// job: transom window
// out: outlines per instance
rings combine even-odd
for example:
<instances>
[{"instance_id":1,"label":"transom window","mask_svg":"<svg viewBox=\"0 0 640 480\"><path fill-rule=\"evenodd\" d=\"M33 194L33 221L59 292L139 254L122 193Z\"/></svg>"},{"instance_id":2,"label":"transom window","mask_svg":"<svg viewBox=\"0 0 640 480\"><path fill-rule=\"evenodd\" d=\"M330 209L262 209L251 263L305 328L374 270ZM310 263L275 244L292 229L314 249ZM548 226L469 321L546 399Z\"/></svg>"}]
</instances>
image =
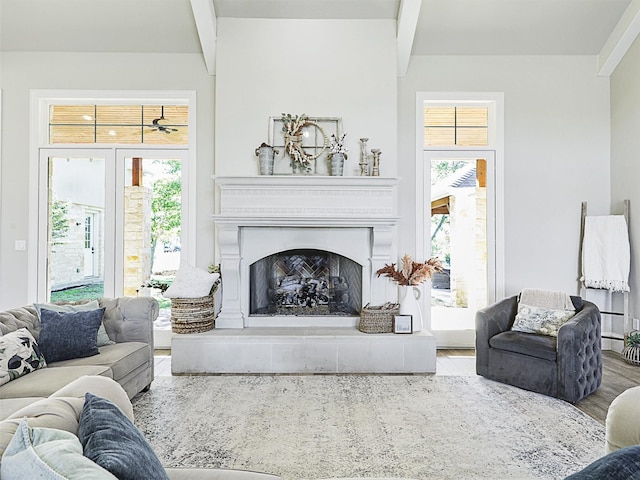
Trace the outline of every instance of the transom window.
<instances>
[{"instance_id":1,"label":"transom window","mask_svg":"<svg viewBox=\"0 0 640 480\"><path fill-rule=\"evenodd\" d=\"M489 142L489 107L447 106L433 106L425 105L424 110L424 147L445 146L487 146Z\"/></svg>"},{"instance_id":2,"label":"transom window","mask_svg":"<svg viewBox=\"0 0 640 480\"><path fill-rule=\"evenodd\" d=\"M49 110L49 144L117 144L184 145L188 144L188 105L50 105Z\"/></svg>"}]
</instances>

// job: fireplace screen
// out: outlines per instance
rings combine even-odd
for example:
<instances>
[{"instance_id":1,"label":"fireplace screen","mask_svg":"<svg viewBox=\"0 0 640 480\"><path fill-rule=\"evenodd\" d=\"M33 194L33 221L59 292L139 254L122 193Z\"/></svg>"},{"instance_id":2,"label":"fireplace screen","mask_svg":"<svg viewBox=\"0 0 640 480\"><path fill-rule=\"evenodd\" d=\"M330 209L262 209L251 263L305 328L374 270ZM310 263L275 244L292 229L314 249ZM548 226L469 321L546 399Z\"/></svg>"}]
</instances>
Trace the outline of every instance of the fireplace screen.
<instances>
[{"instance_id":1,"label":"fireplace screen","mask_svg":"<svg viewBox=\"0 0 640 480\"><path fill-rule=\"evenodd\" d=\"M358 315L361 307L362 267L357 263L341 255L319 250L304 249L281 252L261 259L250 266L250 315L307 315L311 316L332 315Z\"/></svg>"}]
</instances>

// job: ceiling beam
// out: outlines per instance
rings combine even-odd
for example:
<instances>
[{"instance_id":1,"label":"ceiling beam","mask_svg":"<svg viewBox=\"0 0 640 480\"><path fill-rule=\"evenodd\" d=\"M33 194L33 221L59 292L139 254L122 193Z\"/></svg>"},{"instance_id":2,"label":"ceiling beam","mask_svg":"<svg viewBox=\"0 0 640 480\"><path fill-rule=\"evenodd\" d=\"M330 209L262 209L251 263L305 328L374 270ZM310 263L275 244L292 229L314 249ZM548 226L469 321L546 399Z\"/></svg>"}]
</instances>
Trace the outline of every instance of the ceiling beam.
<instances>
[{"instance_id":1,"label":"ceiling beam","mask_svg":"<svg viewBox=\"0 0 640 480\"><path fill-rule=\"evenodd\" d=\"M397 73L399 77L404 77L407 73L411 53L422 2L422 0L401 0L400 3L397 24L396 42L397 46Z\"/></svg>"},{"instance_id":2,"label":"ceiling beam","mask_svg":"<svg viewBox=\"0 0 640 480\"><path fill-rule=\"evenodd\" d=\"M607 77L611 75L634 41L640 33L640 0L632 0L620 19L598 55L598 66L597 75Z\"/></svg>"},{"instance_id":3,"label":"ceiling beam","mask_svg":"<svg viewBox=\"0 0 640 480\"><path fill-rule=\"evenodd\" d=\"M215 75L216 71L216 43L217 39L216 26L216 15L213 0L191 0L191 5L200 41L202 51L206 67L209 75Z\"/></svg>"}]
</instances>

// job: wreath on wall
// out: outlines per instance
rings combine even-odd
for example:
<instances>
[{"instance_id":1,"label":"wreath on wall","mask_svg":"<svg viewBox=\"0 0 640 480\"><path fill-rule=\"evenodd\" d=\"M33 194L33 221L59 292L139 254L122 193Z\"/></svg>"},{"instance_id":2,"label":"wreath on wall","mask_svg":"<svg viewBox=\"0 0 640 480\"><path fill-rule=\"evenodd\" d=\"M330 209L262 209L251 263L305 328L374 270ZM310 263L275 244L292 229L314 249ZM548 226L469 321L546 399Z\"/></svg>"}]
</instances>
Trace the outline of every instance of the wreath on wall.
<instances>
[{"instance_id":1,"label":"wreath on wall","mask_svg":"<svg viewBox=\"0 0 640 480\"><path fill-rule=\"evenodd\" d=\"M286 153L291 157L291 166L294 172L297 170L303 173L309 173L313 171L313 161L323 154L329 145L329 139L324 129L316 122L310 120L305 114L293 116L290 114L283 113L281 119L283 123L282 129L284 137L284 145ZM323 137L323 145L313 153L305 151L304 141L305 135L305 128L314 127Z\"/></svg>"}]
</instances>

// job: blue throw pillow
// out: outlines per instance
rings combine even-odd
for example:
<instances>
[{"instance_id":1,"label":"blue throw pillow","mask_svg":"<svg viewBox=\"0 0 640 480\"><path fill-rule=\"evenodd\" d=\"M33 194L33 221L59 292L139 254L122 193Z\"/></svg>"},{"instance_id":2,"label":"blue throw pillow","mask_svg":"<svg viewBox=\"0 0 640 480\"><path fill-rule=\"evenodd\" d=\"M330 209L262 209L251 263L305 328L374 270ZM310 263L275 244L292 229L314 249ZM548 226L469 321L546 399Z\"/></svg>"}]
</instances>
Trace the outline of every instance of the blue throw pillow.
<instances>
[{"instance_id":1,"label":"blue throw pillow","mask_svg":"<svg viewBox=\"0 0 640 480\"><path fill-rule=\"evenodd\" d=\"M70 359L93 356L99 353L97 345L97 333L103 318L105 308L81 312L57 312L46 309L41 310L41 328L38 343L40 349L48 363Z\"/></svg>"},{"instance_id":2,"label":"blue throw pillow","mask_svg":"<svg viewBox=\"0 0 640 480\"><path fill-rule=\"evenodd\" d=\"M640 445L636 445L617 450L600 458L589 465L582 470L569 476L564 480L640 480Z\"/></svg>"},{"instance_id":3,"label":"blue throw pillow","mask_svg":"<svg viewBox=\"0 0 640 480\"><path fill-rule=\"evenodd\" d=\"M140 431L120 409L117 405L108 400L90 393L85 393L85 401L79 422L78 436L83 447L84 455L114 475L120 480L159 479L169 479L160 461L148 442Z\"/></svg>"},{"instance_id":4,"label":"blue throw pillow","mask_svg":"<svg viewBox=\"0 0 640 480\"><path fill-rule=\"evenodd\" d=\"M34 303L38 316L38 318L41 318L41 311L44 309L53 310L59 312L77 312L82 311L95 310L100 308L98 300L93 299L85 303L73 304L38 303ZM98 330L97 339L97 346L99 347L114 344L115 342L111 340L107 333L103 322Z\"/></svg>"}]
</instances>

